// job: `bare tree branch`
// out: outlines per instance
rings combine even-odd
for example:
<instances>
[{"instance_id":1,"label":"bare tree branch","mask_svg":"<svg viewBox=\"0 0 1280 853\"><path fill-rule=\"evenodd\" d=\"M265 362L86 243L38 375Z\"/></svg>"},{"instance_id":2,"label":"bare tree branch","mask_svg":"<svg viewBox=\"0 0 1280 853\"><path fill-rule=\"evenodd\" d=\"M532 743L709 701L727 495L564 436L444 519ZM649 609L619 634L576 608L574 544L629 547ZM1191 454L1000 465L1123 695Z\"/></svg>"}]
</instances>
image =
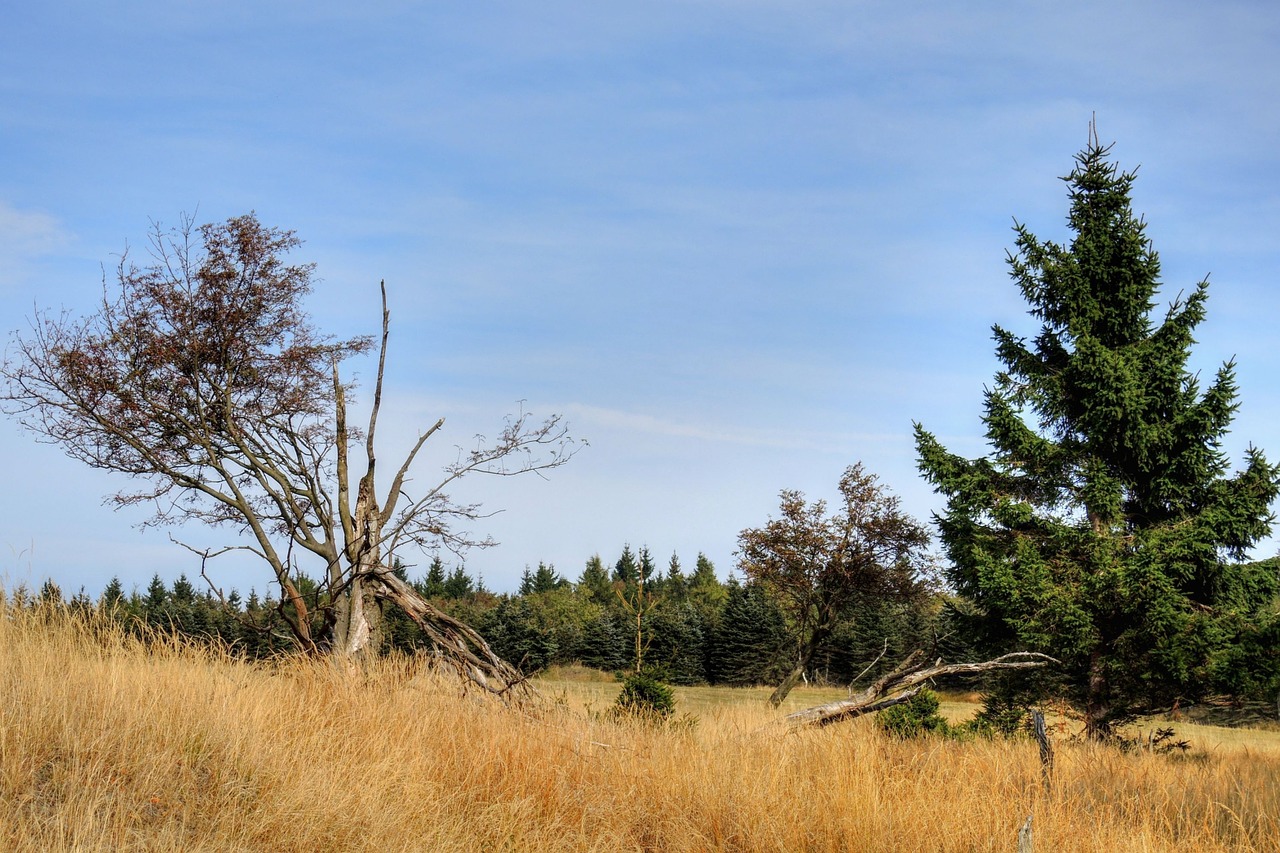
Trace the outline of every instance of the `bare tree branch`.
<instances>
[{"instance_id":1,"label":"bare tree branch","mask_svg":"<svg viewBox=\"0 0 1280 853\"><path fill-rule=\"evenodd\" d=\"M787 715L783 721L794 728L812 725L823 726L871 713L910 700L923 686L922 682L945 676L976 673L1005 669L1025 669L1060 663L1056 659L1040 653L1018 652L1008 654L981 663L944 664L939 660L930 666L923 663L923 651L917 650L901 662L895 669L849 699L824 704Z\"/></svg>"}]
</instances>

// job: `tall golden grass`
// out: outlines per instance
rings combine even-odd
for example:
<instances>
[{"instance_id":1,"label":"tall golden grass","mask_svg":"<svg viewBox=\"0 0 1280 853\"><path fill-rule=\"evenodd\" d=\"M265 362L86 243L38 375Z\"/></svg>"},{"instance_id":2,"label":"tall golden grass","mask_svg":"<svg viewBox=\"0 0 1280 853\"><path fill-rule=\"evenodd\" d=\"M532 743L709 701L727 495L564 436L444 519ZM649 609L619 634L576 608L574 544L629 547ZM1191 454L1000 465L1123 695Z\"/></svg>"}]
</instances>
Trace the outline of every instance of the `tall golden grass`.
<instances>
[{"instance_id":1,"label":"tall golden grass","mask_svg":"<svg viewBox=\"0 0 1280 853\"><path fill-rule=\"evenodd\" d=\"M394 659L357 671L314 660L253 664L170 641L142 643L89 618L7 609L0 612L0 849L16 851L490 851L494 850L955 851L1014 850L1018 826L1030 814L1039 851L1280 850L1280 758L1241 751L1181 760L1079 746L1059 746L1053 795L1043 793L1035 745L1000 742L893 741L866 722L795 734L764 726L774 718L761 703L708 706L696 726L660 728L615 723L561 707L527 715L461 694L457 683Z\"/></svg>"}]
</instances>

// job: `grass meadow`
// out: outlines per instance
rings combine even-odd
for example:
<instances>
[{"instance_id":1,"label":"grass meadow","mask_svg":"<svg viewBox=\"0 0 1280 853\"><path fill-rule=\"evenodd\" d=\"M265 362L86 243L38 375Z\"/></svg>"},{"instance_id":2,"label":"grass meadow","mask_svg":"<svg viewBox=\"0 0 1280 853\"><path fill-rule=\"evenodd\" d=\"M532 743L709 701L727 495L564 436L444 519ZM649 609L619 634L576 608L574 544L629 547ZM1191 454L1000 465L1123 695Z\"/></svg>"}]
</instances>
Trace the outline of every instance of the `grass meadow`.
<instances>
[{"instance_id":1,"label":"grass meadow","mask_svg":"<svg viewBox=\"0 0 1280 853\"><path fill-rule=\"evenodd\" d=\"M1174 758L1059 742L1052 792L1043 791L1035 744L1018 742L895 741L881 734L870 720L799 733L784 732L764 702L765 691L696 688L679 691L680 710L697 717L697 724L660 728L612 723L598 713L611 703L617 685L574 669L552 673L540 683L546 707L521 713L462 692L457 681L395 658L356 672L324 661L249 662L159 639L145 645L115 629L67 614L6 610L0 619L0 849L8 851L525 851L1013 851L1019 825L1032 814L1036 851L1280 850L1280 732L1185 725L1178 732L1196 747L1191 755ZM796 708L838 695L831 691L801 691L790 702ZM954 701L943 708L956 717L969 707Z\"/></svg>"}]
</instances>

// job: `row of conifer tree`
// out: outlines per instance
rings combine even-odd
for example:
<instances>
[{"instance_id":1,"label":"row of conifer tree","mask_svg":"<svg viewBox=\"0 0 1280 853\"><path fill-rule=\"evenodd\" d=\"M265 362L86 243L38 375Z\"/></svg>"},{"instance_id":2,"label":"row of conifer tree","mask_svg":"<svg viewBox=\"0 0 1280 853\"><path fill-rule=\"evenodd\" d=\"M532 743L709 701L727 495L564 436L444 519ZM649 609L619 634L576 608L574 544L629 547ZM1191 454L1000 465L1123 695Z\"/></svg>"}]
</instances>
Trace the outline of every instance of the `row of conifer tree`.
<instances>
[{"instance_id":1,"label":"row of conifer tree","mask_svg":"<svg viewBox=\"0 0 1280 853\"><path fill-rule=\"evenodd\" d=\"M545 564L524 571L517 592L497 594L457 565L449 570L437 557L417 579L403 566L396 570L438 607L476 627L499 654L529 674L554 666L578 664L613 673L636 668L637 661L673 684L719 684L740 686L776 683L791 665L797 639L776 599L763 584L720 579L712 562L699 553L693 572L685 572L674 554L665 569L657 569L648 549L625 546L611 568L597 555L589 559L576 581ZM241 656L263 658L290 652L292 645L276 599L232 592L223 599L182 574L168 586L157 574L146 588L126 591L117 577L95 598L83 590L67 599L51 580L35 593L19 588L9 595L16 604L63 603L74 609L104 611L136 631L155 630L222 644ZM860 600L852 602L807 674L816 683L848 683L858 676L873 677L917 647L945 649L950 657L965 653L946 626L954 602L942 594L922 601ZM430 640L401 612L388 607L383 628L383 648L410 653L430 651ZM323 611L325 593L313 580L302 575L298 584L313 612Z\"/></svg>"}]
</instances>

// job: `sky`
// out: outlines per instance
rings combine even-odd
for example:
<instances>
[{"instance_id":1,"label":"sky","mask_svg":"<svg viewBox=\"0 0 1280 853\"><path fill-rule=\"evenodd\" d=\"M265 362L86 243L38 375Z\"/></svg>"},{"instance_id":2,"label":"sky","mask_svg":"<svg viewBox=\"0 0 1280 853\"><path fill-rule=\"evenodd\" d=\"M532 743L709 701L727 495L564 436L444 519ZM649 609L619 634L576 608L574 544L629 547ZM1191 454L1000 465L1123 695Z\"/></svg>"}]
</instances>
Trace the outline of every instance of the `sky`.
<instances>
[{"instance_id":1,"label":"sky","mask_svg":"<svg viewBox=\"0 0 1280 853\"><path fill-rule=\"evenodd\" d=\"M1210 301L1191 364L1206 375L1235 357L1241 406L1225 449L1236 467L1250 443L1280 459L1280 354L1272 334L1280 308L1280 5L1266 2L804 2L659 0L643 3L536 2L62 2L16 4L0 33L0 329L25 330L36 310L90 312L122 250L143 247L152 223L215 222L248 212L303 239L292 259L317 263L318 283L308 305L318 327L341 337L377 331L379 280L386 280L393 319L379 459L396 458L439 416L447 423L415 470L422 480L521 406L539 416L561 413L588 447L545 478L469 480L457 495L500 512L474 529L501 544L467 556L466 569L495 591L513 591L524 568L546 561L573 580L593 553L612 564L626 543L690 568L701 551L728 577L739 531L767 521L783 488L831 500L842 470L860 460L922 521L943 505L917 473L911 426L919 421L955 452L984 455L981 394L999 368L989 333L993 322L1027 335L1037 330L1006 270L1015 218L1044 239L1067 240L1064 176L1086 141L1091 116L1122 168L1140 167L1133 198L1163 263L1164 302L1210 275ZM200 562L169 536L204 548L230 541L231 531L136 529L144 510L113 511L102 499L130 483L72 461L7 420L0 423L0 582L100 591L114 574L128 587L199 574ZM223 587L269 589L266 566L233 555L209 569ZM361 360L346 367L367 392L374 364ZM1276 554L1273 537L1254 556Z\"/></svg>"}]
</instances>

